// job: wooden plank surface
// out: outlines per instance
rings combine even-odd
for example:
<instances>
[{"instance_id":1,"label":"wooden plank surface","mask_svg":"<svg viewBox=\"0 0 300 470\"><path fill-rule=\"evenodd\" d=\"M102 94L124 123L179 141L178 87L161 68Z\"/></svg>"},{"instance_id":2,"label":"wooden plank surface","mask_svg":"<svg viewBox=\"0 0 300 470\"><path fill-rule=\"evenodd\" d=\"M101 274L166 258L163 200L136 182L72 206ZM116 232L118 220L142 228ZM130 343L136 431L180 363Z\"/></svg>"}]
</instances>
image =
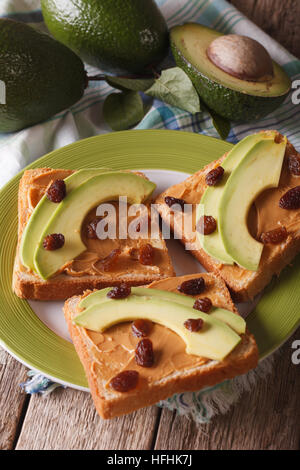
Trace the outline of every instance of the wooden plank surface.
<instances>
[{"instance_id":1,"label":"wooden plank surface","mask_svg":"<svg viewBox=\"0 0 300 470\"><path fill-rule=\"evenodd\" d=\"M238 403L226 414L217 416L209 424L200 426L185 418L179 417L174 413L164 410L161 416L156 442L155 449L175 449L182 450L205 449L234 449L255 450L262 449L266 450L299 449L300 439L300 365L294 365L291 360L293 350L291 346L293 341L300 338L300 330L276 353L275 366L272 374L265 380L261 380L250 393L245 392Z\"/></svg>"},{"instance_id":2,"label":"wooden plank surface","mask_svg":"<svg viewBox=\"0 0 300 470\"><path fill-rule=\"evenodd\" d=\"M300 58L300 0L229 0L232 4L256 24L285 47L298 58Z\"/></svg>"},{"instance_id":3,"label":"wooden plank surface","mask_svg":"<svg viewBox=\"0 0 300 470\"><path fill-rule=\"evenodd\" d=\"M0 347L0 429L0 450L8 450L13 448L18 433L19 427L22 421L22 414L26 407L28 400L25 394L22 394L20 389L19 384L25 380L26 376L26 368L14 359Z\"/></svg>"},{"instance_id":4,"label":"wooden plank surface","mask_svg":"<svg viewBox=\"0 0 300 470\"><path fill-rule=\"evenodd\" d=\"M70 389L57 389L50 395L45 397L35 396L31 398L22 429L16 448L18 450L31 450L44 449L59 450L66 449L71 450L136 449L148 449L152 448L160 410L154 406L121 418L117 418L110 420L101 420L95 410L90 394Z\"/></svg>"}]
</instances>

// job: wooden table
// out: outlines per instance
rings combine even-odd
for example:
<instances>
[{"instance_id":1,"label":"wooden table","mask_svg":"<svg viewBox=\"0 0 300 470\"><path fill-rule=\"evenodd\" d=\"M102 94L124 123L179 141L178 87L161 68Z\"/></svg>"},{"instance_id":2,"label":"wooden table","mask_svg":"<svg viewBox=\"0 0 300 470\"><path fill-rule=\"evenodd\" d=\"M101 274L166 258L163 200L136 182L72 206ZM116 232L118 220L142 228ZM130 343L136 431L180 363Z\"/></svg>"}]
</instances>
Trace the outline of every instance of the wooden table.
<instances>
[{"instance_id":1,"label":"wooden table","mask_svg":"<svg viewBox=\"0 0 300 470\"><path fill-rule=\"evenodd\" d=\"M218 415L211 424L200 426L184 418L177 417L175 413L155 407L144 409L129 416L108 421L101 420L96 413L89 394L69 389L58 389L48 397L34 396L30 397L21 393L19 384L26 379L26 368L0 349L0 449L154 449L158 450L175 449L182 450L205 449L299 449L300 441L300 365L293 365L291 360L293 340L300 339L300 330L276 353L274 370L267 380L260 381L257 387L250 393L245 392L240 401L224 416ZM236 6L300 58L299 32L300 2L293 0L231 0Z\"/></svg>"}]
</instances>

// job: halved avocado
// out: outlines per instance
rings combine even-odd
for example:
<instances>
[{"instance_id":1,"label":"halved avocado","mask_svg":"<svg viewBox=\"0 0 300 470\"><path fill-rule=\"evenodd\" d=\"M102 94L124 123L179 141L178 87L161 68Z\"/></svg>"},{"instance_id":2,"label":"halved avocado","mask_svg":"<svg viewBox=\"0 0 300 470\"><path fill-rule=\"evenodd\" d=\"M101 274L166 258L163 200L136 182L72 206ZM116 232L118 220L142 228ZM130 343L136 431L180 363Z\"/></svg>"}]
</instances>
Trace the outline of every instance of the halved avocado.
<instances>
[{"instance_id":1,"label":"halved avocado","mask_svg":"<svg viewBox=\"0 0 300 470\"><path fill-rule=\"evenodd\" d=\"M120 196L127 196L129 204L140 204L146 201L155 189L156 185L143 177L133 173L119 172L116 171L99 174L85 181L76 188L71 191L57 206L57 207L48 223L44 228L34 256L34 265L35 271L42 279L48 279L67 263L83 252L86 248L81 238L81 228L84 218L89 211L101 203L109 201L117 201ZM47 251L43 246L43 241L46 236L52 234L63 234L65 241L63 247L53 251Z\"/></svg>"},{"instance_id":2,"label":"halved avocado","mask_svg":"<svg viewBox=\"0 0 300 470\"><path fill-rule=\"evenodd\" d=\"M291 81L287 74L276 62L272 61L273 69L273 76L266 75L266 80L262 82L262 77L257 77L257 82L239 78L223 70L208 57L208 50L214 40L222 37L226 38L222 33L196 23L189 23L173 27L170 32L171 47L176 62L189 76L203 101L212 109L220 115L232 121L250 121L260 119L276 109L284 100L288 94L291 87ZM234 50L238 61L238 51Z\"/></svg>"}]
</instances>

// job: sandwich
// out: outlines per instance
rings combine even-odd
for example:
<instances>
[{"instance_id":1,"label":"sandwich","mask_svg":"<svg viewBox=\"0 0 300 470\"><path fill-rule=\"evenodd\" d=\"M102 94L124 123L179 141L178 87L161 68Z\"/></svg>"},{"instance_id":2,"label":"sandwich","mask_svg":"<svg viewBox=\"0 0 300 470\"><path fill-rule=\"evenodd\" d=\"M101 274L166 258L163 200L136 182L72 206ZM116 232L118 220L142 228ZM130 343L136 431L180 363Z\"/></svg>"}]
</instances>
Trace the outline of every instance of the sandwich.
<instances>
[{"instance_id":1,"label":"sandwich","mask_svg":"<svg viewBox=\"0 0 300 470\"><path fill-rule=\"evenodd\" d=\"M86 291L82 296L74 296L65 302L64 313L75 348L83 365L96 408L101 417L107 419L129 413L140 408L152 405L177 393L198 390L244 373L256 366L258 361L258 349L254 338L248 331L244 320L238 313L231 299L228 289L220 276L210 273L203 273L163 279L154 282L144 287L133 287L123 286L91 291Z\"/></svg>"},{"instance_id":2,"label":"sandwich","mask_svg":"<svg viewBox=\"0 0 300 470\"><path fill-rule=\"evenodd\" d=\"M64 300L87 289L96 289L123 284L133 286L144 285L174 275L172 264L164 241L159 230L156 238L152 238L147 227L142 232L141 227L150 217L150 203L155 184L149 181L141 172L115 171L102 168L98 169L75 170L41 168L25 171L20 181L18 200L18 242L13 275L13 289L18 296L25 299L48 300ZM136 237L127 237L129 226L135 223ZM142 211L132 215L130 211L136 206L140 206ZM104 228L108 225L114 233L106 235ZM98 236L98 229L102 222L102 238ZM125 218L120 217L121 210Z\"/></svg>"},{"instance_id":3,"label":"sandwich","mask_svg":"<svg viewBox=\"0 0 300 470\"><path fill-rule=\"evenodd\" d=\"M300 155L286 138L275 131L264 131L247 137L234 146L232 150L180 183L170 187L156 198L156 207L166 225L171 227L175 235L206 270L222 277L235 301L241 302L251 300L270 282L273 276L278 276L282 269L291 262L300 249Z\"/></svg>"}]
</instances>

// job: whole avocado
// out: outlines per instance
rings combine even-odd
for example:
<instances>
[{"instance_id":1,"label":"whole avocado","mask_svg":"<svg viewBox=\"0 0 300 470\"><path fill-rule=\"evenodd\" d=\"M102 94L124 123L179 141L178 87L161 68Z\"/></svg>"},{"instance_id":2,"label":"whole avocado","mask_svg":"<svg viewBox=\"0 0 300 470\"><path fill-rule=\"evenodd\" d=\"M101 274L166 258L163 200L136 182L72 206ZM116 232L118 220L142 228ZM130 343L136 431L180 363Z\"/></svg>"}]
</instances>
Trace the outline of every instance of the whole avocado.
<instances>
[{"instance_id":1,"label":"whole avocado","mask_svg":"<svg viewBox=\"0 0 300 470\"><path fill-rule=\"evenodd\" d=\"M5 93L5 103L0 103L0 132L14 132L42 121L69 107L81 98L85 87L86 75L82 61L74 52L52 38L23 23L7 19L0 19L0 80L4 83Z\"/></svg>"},{"instance_id":2,"label":"whole avocado","mask_svg":"<svg viewBox=\"0 0 300 470\"><path fill-rule=\"evenodd\" d=\"M134 73L144 71L159 63L167 55L169 44L168 28L162 15L154 0L40 0L45 23L53 36L76 52L84 61L101 69L115 73L126 72Z\"/></svg>"}]
</instances>

